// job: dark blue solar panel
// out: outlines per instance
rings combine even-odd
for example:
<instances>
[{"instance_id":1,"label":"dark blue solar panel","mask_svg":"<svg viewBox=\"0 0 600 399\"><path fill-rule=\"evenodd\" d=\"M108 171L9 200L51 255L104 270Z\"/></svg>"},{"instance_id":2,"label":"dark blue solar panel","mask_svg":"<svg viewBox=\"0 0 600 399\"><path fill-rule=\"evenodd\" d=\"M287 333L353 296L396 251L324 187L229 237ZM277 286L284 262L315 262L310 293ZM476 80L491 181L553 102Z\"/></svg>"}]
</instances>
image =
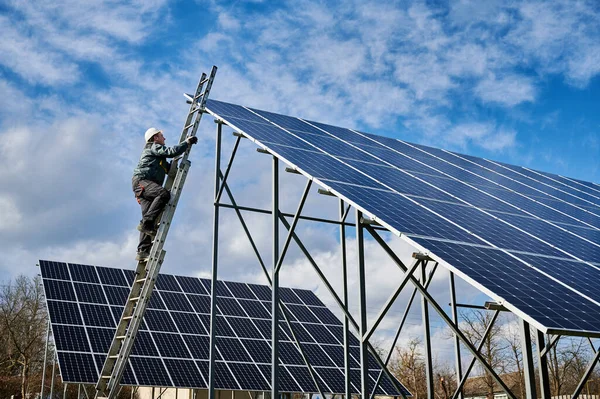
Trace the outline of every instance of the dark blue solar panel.
<instances>
[{"instance_id":1,"label":"dark blue solar panel","mask_svg":"<svg viewBox=\"0 0 600 399\"><path fill-rule=\"evenodd\" d=\"M235 126L244 126L243 131L254 139L264 144L273 145L275 144L308 150L314 150L314 147L298 138L286 132L275 126L269 124L264 121L261 123L249 122L235 118L230 118L229 123Z\"/></svg>"},{"instance_id":2,"label":"dark blue solar panel","mask_svg":"<svg viewBox=\"0 0 600 399\"><path fill-rule=\"evenodd\" d=\"M132 352L132 355L149 356L159 356L158 350L155 345L149 332L143 331L139 331L136 337Z\"/></svg>"},{"instance_id":3,"label":"dark blue solar panel","mask_svg":"<svg viewBox=\"0 0 600 399\"><path fill-rule=\"evenodd\" d=\"M312 379L306 366L295 366L285 365L290 374L294 376L295 380L297 381L301 388L303 392L316 392L317 389Z\"/></svg>"},{"instance_id":4,"label":"dark blue solar panel","mask_svg":"<svg viewBox=\"0 0 600 399\"><path fill-rule=\"evenodd\" d=\"M280 366L278 370L279 372L279 377L280 391L285 392L308 392L300 387L292 377L284 366ZM271 364L259 364L258 366L270 382L271 370Z\"/></svg>"},{"instance_id":5,"label":"dark blue solar panel","mask_svg":"<svg viewBox=\"0 0 600 399\"><path fill-rule=\"evenodd\" d=\"M164 333L158 332L152 332L152 337L153 337L160 354L164 357L191 358L191 356L186 347L183 340L179 334Z\"/></svg>"},{"instance_id":6,"label":"dark blue solar panel","mask_svg":"<svg viewBox=\"0 0 600 399\"><path fill-rule=\"evenodd\" d=\"M129 289L124 287L120 287L104 285L104 290L108 300L108 304L115 305L124 306L127 300L129 293Z\"/></svg>"},{"instance_id":7,"label":"dark blue solar panel","mask_svg":"<svg viewBox=\"0 0 600 399\"><path fill-rule=\"evenodd\" d=\"M156 290L153 294L136 339L130 360L138 377L137 382L131 368L126 370L123 383L133 385L144 384L157 386L172 384L179 387L203 388L208 377L209 324L210 296L176 292L174 282L193 291L204 291L208 280L186 279L168 275L162 282L163 290ZM271 349L269 342L271 335L270 305L271 290L265 286L220 282L218 290L223 296L218 297L218 304L228 316L217 316L216 335L218 339L216 357L218 364L216 373L222 389L269 390L270 373L267 363L271 362ZM65 362L64 351L77 351L94 354L97 365L101 368L114 334L115 321L120 317L129 291L124 286L90 284L85 282L58 281L45 278L43 282L53 286L54 291L61 292L56 283L72 287L75 283L79 303L71 302L48 300L48 307L61 364ZM312 320L304 322L310 333L298 322L293 324L301 341L313 342L307 349L307 355L315 359L315 363L332 367L336 362L329 357L331 344L324 344L328 349L321 349L311 336L321 342L336 342L333 331L320 324L321 319L340 324L311 291L282 288L282 297L300 320ZM305 363L291 341L292 334L287 325L280 321L280 360L301 366ZM280 390L292 392L302 391L283 365L280 372ZM100 280L107 279L114 283L125 276L117 269L98 268L103 270ZM78 270L79 276L89 275L82 265ZM94 376L80 382L95 383L98 376ZM127 279L133 279L133 272L127 270ZM256 368L255 363L262 364L268 368ZM46 271L56 276L49 266ZM304 303L315 305L308 307Z\"/></svg>"},{"instance_id":8,"label":"dark blue solar panel","mask_svg":"<svg viewBox=\"0 0 600 399\"><path fill-rule=\"evenodd\" d=\"M340 324L340 326L327 326L328 330L334 335L339 342L343 342L344 338L343 337L343 328ZM357 338L352 334L352 327L349 327L349 337L350 345L354 346L358 346L359 342Z\"/></svg>"},{"instance_id":9,"label":"dark blue solar panel","mask_svg":"<svg viewBox=\"0 0 600 399\"><path fill-rule=\"evenodd\" d=\"M94 267L87 266L87 265L76 264L70 263L69 267L73 281L76 281L92 283L100 283L100 281Z\"/></svg>"},{"instance_id":10,"label":"dark blue solar panel","mask_svg":"<svg viewBox=\"0 0 600 399\"><path fill-rule=\"evenodd\" d=\"M45 295L47 299L52 299L68 301L76 301L75 292L73 288L72 283L67 281L51 280L44 280Z\"/></svg>"},{"instance_id":11,"label":"dark blue solar panel","mask_svg":"<svg viewBox=\"0 0 600 399\"><path fill-rule=\"evenodd\" d=\"M261 301L240 299L239 302L248 315L252 318L270 319L270 311L265 308Z\"/></svg>"},{"instance_id":12,"label":"dark blue solar panel","mask_svg":"<svg viewBox=\"0 0 600 399\"><path fill-rule=\"evenodd\" d=\"M572 234L539 219L527 218L511 215L501 215L495 214L500 218L514 225L518 226L524 230L549 243L551 243L557 247L582 260L593 262L600 260L600 241L590 242L584 240ZM592 237L600 238L600 231L596 231L596 234L591 234ZM520 249L526 251L525 247ZM570 229L567 226L562 228ZM563 254L562 257L569 257Z\"/></svg>"},{"instance_id":13,"label":"dark blue solar panel","mask_svg":"<svg viewBox=\"0 0 600 399\"><path fill-rule=\"evenodd\" d=\"M245 339L241 339L241 341L253 360L257 363L271 363L271 352L272 350L269 344L265 340Z\"/></svg>"},{"instance_id":14,"label":"dark blue solar panel","mask_svg":"<svg viewBox=\"0 0 600 399\"><path fill-rule=\"evenodd\" d=\"M204 294L208 295L208 291L204 287L201 281L197 278L188 277L182 276L176 276L176 278L182 288L184 292L189 293Z\"/></svg>"},{"instance_id":15,"label":"dark blue solar panel","mask_svg":"<svg viewBox=\"0 0 600 399\"><path fill-rule=\"evenodd\" d=\"M253 284L248 284L248 286L259 299L262 300L270 301L272 296L272 291L268 286Z\"/></svg>"},{"instance_id":16,"label":"dark blue solar panel","mask_svg":"<svg viewBox=\"0 0 600 399\"><path fill-rule=\"evenodd\" d=\"M301 304L303 303L300 298L296 295L295 296L294 290L293 290L289 288L281 287L279 291L281 301L288 304Z\"/></svg>"},{"instance_id":17,"label":"dark blue solar panel","mask_svg":"<svg viewBox=\"0 0 600 399\"><path fill-rule=\"evenodd\" d=\"M56 346L68 351L90 352L90 345L89 345L84 327L76 326L55 325L52 330L52 331Z\"/></svg>"},{"instance_id":18,"label":"dark blue solar panel","mask_svg":"<svg viewBox=\"0 0 600 399\"><path fill-rule=\"evenodd\" d=\"M114 330L109 328L105 328L87 327L86 330L90 340L92 351L98 353L108 353L109 348L111 343L114 336Z\"/></svg>"},{"instance_id":19,"label":"dark blue solar panel","mask_svg":"<svg viewBox=\"0 0 600 399\"><path fill-rule=\"evenodd\" d=\"M297 296L301 298L302 302L307 305L321 306L325 306L312 291L303 289L295 289L294 291Z\"/></svg>"},{"instance_id":20,"label":"dark blue solar panel","mask_svg":"<svg viewBox=\"0 0 600 399\"><path fill-rule=\"evenodd\" d=\"M217 305L221 313L224 315L240 316L243 317L247 315L242 308L238 303L236 299L232 298L219 297L217 301Z\"/></svg>"},{"instance_id":21,"label":"dark blue solar panel","mask_svg":"<svg viewBox=\"0 0 600 399\"><path fill-rule=\"evenodd\" d=\"M332 360L337 367L344 368L344 348L338 345L322 345L321 347L327 354ZM359 368L360 366L358 362L349 354L349 363L351 368Z\"/></svg>"},{"instance_id":22,"label":"dark blue solar panel","mask_svg":"<svg viewBox=\"0 0 600 399\"><path fill-rule=\"evenodd\" d=\"M250 289L245 283L233 282L225 282L226 285L236 298L256 299L256 297Z\"/></svg>"},{"instance_id":23,"label":"dark blue solar panel","mask_svg":"<svg viewBox=\"0 0 600 399\"><path fill-rule=\"evenodd\" d=\"M129 363L126 365L122 380L122 385L138 385L138 384L133 374L131 367L131 362L127 362ZM106 355L95 355L95 360L98 370L102 370L103 365L105 361ZM93 384L97 383L98 376L93 380L87 382Z\"/></svg>"},{"instance_id":24,"label":"dark blue solar panel","mask_svg":"<svg viewBox=\"0 0 600 399\"><path fill-rule=\"evenodd\" d=\"M244 390L261 390L270 385L267 381L260 371L257 366L251 363L228 363L232 371L236 376L241 388ZM270 376L268 376L269 380L270 382Z\"/></svg>"},{"instance_id":25,"label":"dark blue solar panel","mask_svg":"<svg viewBox=\"0 0 600 399\"><path fill-rule=\"evenodd\" d=\"M182 334L183 338L187 345L194 359L209 359L209 351L210 337L208 336L194 335L190 335ZM215 359L220 360L222 359L220 355L216 351L216 355Z\"/></svg>"},{"instance_id":26,"label":"dark blue solar panel","mask_svg":"<svg viewBox=\"0 0 600 399\"><path fill-rule=\"evenodd\" d=\"M58 323L61 324L84 325L79 311L79 309L76 303L48 300L46 301L51 321L54 324Z\"/></svg>"},{"instance_id":27,"label":"dark blue solar panel","mask_svg":"<svg viewBox=\"0 0 600 399\"><path fill-rule=\"evenodd\" d=\"M312 324L306 323L302 325L308 332L315 340L315 341L319 343L330 344L340 344L336 338L335 338L327 327L317 324Z\"/></svg>"},{"instance_id":28,"label":"dark blue solar panel","mask_svg":"<svg viewBox=\"0 0 600 399\"><path fill-rule=\"evenodd\" d=\"M296 338L301 342L305 342L312 343L316 341L312 338L312 337L306 330L303 325L303 324L295 322L292 322L291 325Z\"/></svg>"},{"instance_id":29,"label":"dark blue solar panel","mask_svg":"<svg viewBox=\"0 0 600 399\"><path fill-rule=\"evenodd\" d=\"M504 300L509 304L537 320L550 329L568 330L600 331L600 316L597 311L597 306L559 283L551 279L501 251L489 248L462 245L414 237L415 241L427 248L447 262L457 268L467 277L472 279L481 285L489 295L499 300Z\"/></svg>"},{"instance_id":30,"label":"dark blue solar panel","mask_svg":"<svg viewBox=\"0 0 600 399\"><path fill-rule=\"evenodd\" d=\"M188 294L187 296L195 311L199 313L203 313L210 314L211 299L210 296L200 295L196 295Z\"/></svg>"},{"instance_id":31,"label":"dark blue solar panel","mask_svg":"<svg viewBox=\"0 0 600 399\"><path fill-rule=\"evenodd\" d=\"M58 355L61 360L60 364L63 381L78 382L82 383L97 382L98 377L98 373L95 366L95 362L93 357L91 354L77 353L72 353L60 351Z\"/></svg>"},{"instance_id":32,"label":"dark blue solar panel","mask_svg":"<svg viewBox=\"0 0 600 399\"><path fill-rule=\"evenodd\" d=\"M249 318L226 317L232 328L239 337L248 338L263 338L259 331L255 326Z\"/></svg>"},{"instance_id":33,"label":"dark blue solar panel","mask_svg":"<svg viewBox=\"0 0 600 399\"><path fill-rule=\"evenodd\" d=\"M99 276L102 284L113 285L128 287L129 285L121 269L108 268L104 267L96 267Z\"/></svg>"},{"instance_id":34,"label":"dark blue solar panel","mask_svg":"<svg viewBox=\"0 0 600 399\"><path fill-rule=\"evenodd\" d=\"M291 163L298 166L301 165L302 170L319 179L325 179L329 181L336 181L357 184L363 186L383 189L384 187L373 179L363 174L340 161L335 159L328 155L320 153L272 144L268 147L273 150L279 155Z\"/></svg>"},{"instance_id":35,"label":"dark blue solar panel","mask_svg":"<svg viewBox=\"0 0 600 399\"><path fill-rule=\"evenodd\" d=\"M322 383L329 387L328 392L345 392L345 385L344 383L345 379L344 375L340 370L333 368L315 367L315 371L319 378Z\"/></svg>"},{"instance_id":36,"label":"dark blue solar panel","mask_svg":"<svg viewBox=\"0 0 600 399\"><path fill-rule=\"evenodd\" d=\"M196 314L192 313L175 312L171 312L171 315L181 333L198 334L207 334L208 332L204 327L202 323Z\"/></svg>"},{"instance_id":37,"label":"dark blue solar panel","mask_svg":"<svg viewBox=\"0 0 600 399\"><path fill-rule=\"evenodd\" d=\"M84 321L87 326L108 327L116 328L116 323L112 316L109 306L104 306L91 304L81 303L79 305Z\"/></svg>"},{"instance_id":38,"label":"dark blue solar panel","mask_svg":"<svg viewBox=\"0 0 600 399\"><path fill-rule=\"evenodd\" d=\"M309 123L333 136L337 137L345 141L362 147L367 146L377 146L379 145L367 137L365 137L348 129L338 127L317 122L307 121Z\"/></svg>"},{"instance_id":39,"label":"dark blue solar panel","mask_svg":"<svg viewBox=\"0 0 600 399\"><path fill-rule=\"evenodd\" d=\"M130 361L138 381L139 385L158 386L168 387L173 385L161 359L158 358L130 356Z\"/></svg>"},{"instance_id":40,"label":"dark blue solar panel","mask_svg":"<svg viewBox=\"0 0 600 399\"><path fill-rule=\"evenodd\" d=\"M168 311L155 310L151 309L147 309L144 316L144 320L151 332L152 331L177 332L177 330L170 316Z\"/></svg>"},{"instance_id":41,"label":"dark blue solar panel","mask_svg":"<svg viewBox=\"0 0 600 399\"><path fill-rule=\"evenodd\" d=\"M483 243L477 238L429 211L419 206L407 199L395 193L391 192L369 189L337 183L329 183L332 188L352 201L359 203L370 203L369 209L379 218L389 224L400 232L444 238L450 238L464 242Z\"/></svg>"},{"instance_id":42,"label":"dark blue solar panel","mask_svg":"<svg viewBox=\"0 0 600 399\"><path fill-rule=\"evenodd\" d=\"M217 280L217 296L229 297L233 297L231 293L224 282L220 280ZM207 279L200 279L201 283L203 284L209 295L210 295L211 291L211 280Z\"/></svg>"},{"instance_id":43,"label":"dark blue solar panel","mask_svg":"<svg viewBox=\"0 0 600 399\"><path fill-rule=\"evenodd\" d=\"M181 292L181 289L177 281L173 275L163 274L159 274L156 283L155 287L162 291L168 291Z\"/></svg>"},{"instance_id":44,"label":"dark blue solar panel","mask_svg":"<svg viewBox=\"0 0 600 399\"><path fill-rule=\"evenodd\" d=\"M311 306L310 308L313 313L319 318L320 322L324 324L337 325L342 325L339 319L327 308L323 307Z\"/></svg>"},{"instance_id":45,"label":"dark blue solar panel","mask_svg":"<svg viewBox=\"0 0 600 399\"><path fill-rule=\"evenodd\" d=\"M40 265L41 273L42 277L47 278L63 280L70 280L69 272L66 263L49 261L44 260L40 260L39 265Z\"/></svg>"},{"instance_id":46,"label":"dark blue solar panel","mask_svg":"<svg viewBox=\"0 0 600 399\"><path fill-rule=\"evenodd\" d=\"M206 388L207 384L200 372L195 361L190 360L172 359L165 359L164 362L175 386L179 387L202 388Z\"/></svg>"},{"instance_id":47,"label":"dark blue solar panel","mask_svg":"<svg viewBox=\"0 0 600 399\"><path fill-rule=\"evenodd\" d=\"M301 343L302 348L305 354L308 358L311 365L316 366L336 366L332 361L321 348L318 344Z\"/></svg>"},{"instance_id":48,"label":"dark blue solar panel","mask_svg":"<svg viewBox=\"0 0 600 399\"><path fill-rule=\"evenodd\" d=\"M237 105L225 103L220 101L208 99L206 104L209 109L220 116L225 116L239 118L254 122L266 123L265 119L246 109Z\"/></svg>"},{"instance_id":49,"label":"dark blue solar panel","mask_svg":"<svg viewBox=\"0 0 600 399\"><path fill-rule=\"evenodd\" d=\"M182 293L165 292L161 292L161 296L168 310L172 310L179 311L192 312L194 311L192 307L186 298L186 295Z\"/></svg>"},{"instance_id":50,"label":"dark blue solar panel","mask_svg":"<svg viewBox=\"0 0 600 399\"><path fill-rule=\"evenodd\" d=\"M86 302L98 304L109 304L106 298L101 285L95 284L91 284L75 282L73 283L77 296L77 300L80 302Z\"/></svg>"},{"instance_id":51,"label":"dark blue solar panel","mask_svg":"<svg viewBox=\"0 0 600 399\"><path fill-rule=\"evenodd\" d=\"M252 360L240 342L237 338L223 337L218 337L216 341L217 348L224 360L228 361L245 362L249 362Z\"/></svg>"},{"instance_id":52,"label":"dark blue solar panel","mask_svg":"<svg viewBox=\"0 0 600 399\"><path fill-rule=\"evenodd\" d=\"M229 369L225 363L221 361L217 361L215 364L215 387L223 389L231 389L232 387L235 389L241 389L239 385Z\"/></svg>"}]
</instances>

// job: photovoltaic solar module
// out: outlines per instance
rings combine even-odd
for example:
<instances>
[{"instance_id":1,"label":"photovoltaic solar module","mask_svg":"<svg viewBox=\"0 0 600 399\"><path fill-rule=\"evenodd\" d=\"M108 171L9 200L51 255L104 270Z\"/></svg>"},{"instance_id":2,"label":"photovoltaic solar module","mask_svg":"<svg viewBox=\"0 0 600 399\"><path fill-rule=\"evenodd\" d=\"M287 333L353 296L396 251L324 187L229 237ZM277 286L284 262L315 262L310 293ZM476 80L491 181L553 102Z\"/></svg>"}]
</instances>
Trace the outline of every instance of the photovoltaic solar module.
<instances>
[{"instance_id":1,"label":"photovoltaic solar module","mask_svg":"<svg viewBox=\"0 0 600 399\"><path fill-rule=\"evenodd\" d=\"M389 138L208 99L207 110L283 161L346 201L442 263L451 270L543 331L553 333L600 336L600 295L594 286L600 279L600 185Z\"/></svg>"},{"instance_id":2,"label":"photovoltaic solar module","mask_svg":"<svg viewBox=\"0 0 600 399\"><path fill-rule=\"evenodd\" d=\"M60 262L40 261L41 274L63 382L96 384L135 275L133 271ZM208 376L210 308L210 280L164 274L159 274L122 381L125 385L191 388L207 388ZM269 391L271 376L271 289L267 286L234 282L217 281L216 388L228 390ZM343 329L340 322L311 291L281 287L281 300L289 311L294 331L314 370L323 392L340 394L344 392ZM280 320L280 392L318 392L287 325ZM354 393L360 393L359 358L359 341L351 335L351 387ZM377 391L378 395L400 396L391 381L384 376ZM380 370L374 359L370 357L369 366L372 388Z\"/></svg>"}]
</instances>

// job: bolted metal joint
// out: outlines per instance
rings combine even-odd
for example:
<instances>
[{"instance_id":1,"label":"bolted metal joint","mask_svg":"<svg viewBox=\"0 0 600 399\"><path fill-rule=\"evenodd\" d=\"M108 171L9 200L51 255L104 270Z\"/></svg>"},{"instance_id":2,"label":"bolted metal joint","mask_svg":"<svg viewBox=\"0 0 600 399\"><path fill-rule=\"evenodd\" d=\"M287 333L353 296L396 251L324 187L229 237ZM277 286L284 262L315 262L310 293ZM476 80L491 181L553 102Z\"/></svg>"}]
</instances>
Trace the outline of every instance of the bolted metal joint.
<instances>
[{"instance_id":1,"label":"bolted metal joint","mask_svg":"<svg viewBox=\"0 0 600 399\"><path fill-rule=\"evenodd\" d=\"M412 257L415 259L425 261L431 261L433 260L429 255L422 253L416 252L412 254Z\"/></svg>"},{"instance_id":2,"label":"bolted metal joint","mask_svg":"<svg viewBox=\"0 0 600 399\"><path fill-rule=\"evenodd\" d=\"M318 193L322 195L330 196L334 196L335 198L335 194L334 194L327 189L318 189Z\"/></svg>"}]
</instances>

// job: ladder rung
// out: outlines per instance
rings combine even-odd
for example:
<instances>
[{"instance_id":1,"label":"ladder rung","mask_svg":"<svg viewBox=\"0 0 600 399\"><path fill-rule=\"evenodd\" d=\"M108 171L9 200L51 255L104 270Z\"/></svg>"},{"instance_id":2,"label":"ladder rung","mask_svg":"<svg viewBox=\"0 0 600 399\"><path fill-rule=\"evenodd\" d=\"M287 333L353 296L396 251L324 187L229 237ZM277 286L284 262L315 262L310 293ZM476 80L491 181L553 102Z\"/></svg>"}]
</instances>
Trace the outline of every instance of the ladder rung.
<instances>
[{"instance_id":1,"label":"ladder rung","mask_svg":"<svg viewBox=\"0 0 600 399\"><path fill-rule=\"evenodd\" d=\"M110 375L106 376L108 375L104 375L100 378L106 379L110 379L112 377Z\"/></svg>"},{"instance_id":2,"label":"ladder rung","mask_svg":"<svg viewBox=\"0 0 600 399\"><path fill-rule=\"evenodd\" d=\"M126 316L121 319L125 320L130 320L134 317L132 316Z\"/></svg>"},{"instance_id":3,"label":"ladder rung","mask_svg":"<svg viewBox=\"0 0 600 399\"><path fill-rule=\"evenodd\" d=\"M117 336L116 339L121 340L125 339L126 337L126 335L120 335L122 336Z\"/></svg>"},{"instance_id":4,"label":"ladder rung","mask_svg":"<svg viewBox=\"0 0 600 399\"><path fill-rule=\"evenodd\" d=\"M135 297L133 298L132 298L129 300L133 302L134 301L139 301L140 297Z\"/></svg>"},{"instance_id":5,"label":"ladder rung","mask_svg":"<svg viewBox=\"0 0 600 399\"><path fill-rule=\"evenodd\" d=\"M146 280L146 277L136 280L136 283L138 283L142 282Z\"/></svg>"},{"instance_id":6,"label":"ladder rung","mask_svg":"<svg viewBox=\"0 0 600 399\"><path fill-rule=\"evenodd\" d=\"M200 84L202 84L208 81L209 79L209 77L206 78L200 81Z\"/></svg>"},{"instance_id":7,"label":"ladder rung","mask_svg":"<svg viewBox=\"0 0 600 399\"><path fill-rule=\"evenodd\" d=\"M110 356L109 357L109 358L114 359L118 359L119 357L119 355L112 355Z\"/></svg>"},{"instance_id":8,"label":"ladder rung","mask_svg":"<svg viewBox=\"0 0 600 399\"><path fill-rule=\"evenodd\" d=\"M194 126L195 123L196 122L192 123L184 127L184 131L186 129L188 129Z\"/></svg>"}]
</instances>

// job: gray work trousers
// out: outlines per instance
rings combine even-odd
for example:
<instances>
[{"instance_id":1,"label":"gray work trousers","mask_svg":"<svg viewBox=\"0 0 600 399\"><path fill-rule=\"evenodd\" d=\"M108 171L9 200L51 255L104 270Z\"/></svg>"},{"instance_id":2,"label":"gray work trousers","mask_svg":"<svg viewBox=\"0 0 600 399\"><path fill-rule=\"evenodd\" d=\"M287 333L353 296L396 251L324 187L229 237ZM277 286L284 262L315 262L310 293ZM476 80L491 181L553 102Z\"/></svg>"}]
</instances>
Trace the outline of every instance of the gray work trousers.
<instances>
[{"instance_id":1,"label":"gray work trousers","mask_svg":"<svg viewBox=\"0 0 600 399\"><path fill-rule=\"evenodd\" d=\"M170 199L170 193L165 188L153 181L141 179L137 177L133 177L132 182L132 188L136 198L141 207L142 218L141 223L148 228L154 228L158 217L164 209ZM140 233L140 240L137 248L138 252L149 252L152 246L152 237L144 233Z\"/></svg>"}]
</instances>

